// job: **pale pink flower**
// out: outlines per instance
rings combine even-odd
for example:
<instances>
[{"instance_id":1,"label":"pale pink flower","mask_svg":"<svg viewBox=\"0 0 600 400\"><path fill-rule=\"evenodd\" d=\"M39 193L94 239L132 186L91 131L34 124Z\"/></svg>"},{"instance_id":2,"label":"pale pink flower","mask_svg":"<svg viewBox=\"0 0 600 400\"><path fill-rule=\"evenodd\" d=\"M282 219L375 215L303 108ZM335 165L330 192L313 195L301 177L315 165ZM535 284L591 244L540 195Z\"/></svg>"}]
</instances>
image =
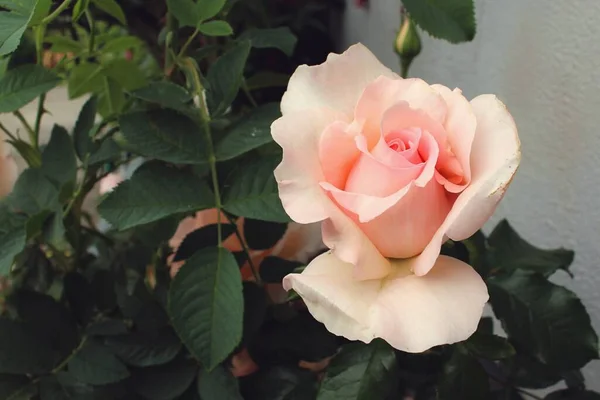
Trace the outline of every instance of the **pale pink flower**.
<instances>
[{"instance_id":1,"label":"pale pink flower","mask_svg":"<svg viewBox=\"0 0 600 400\"><path fill-rule=\"evenodd\" d=\"M515 173L520 160L520 145L514 121L504 105L493 95L482 95L468 102L459 90L439 85L430 85L419 79L403 79L380 63L370 51L359 43L340 55L331 54L325 63L317 66L300 66L292 76L281 104L282 117L272 124L272 136L283 149L283 160L275 172L283 207L292 219L299 223L322 222L323 241L332 250L315 259L302 274L291 274L284 279L284 288L295 290L304 300L310 312L333 333L364 342L380 337L399 350L421 352L433 346L465 340L475 330L488 296L486 287L480 276L468 265L458 260L438 255L446 239L463 240L475 233L491 215Z\"/></svg>"}]
</instances>

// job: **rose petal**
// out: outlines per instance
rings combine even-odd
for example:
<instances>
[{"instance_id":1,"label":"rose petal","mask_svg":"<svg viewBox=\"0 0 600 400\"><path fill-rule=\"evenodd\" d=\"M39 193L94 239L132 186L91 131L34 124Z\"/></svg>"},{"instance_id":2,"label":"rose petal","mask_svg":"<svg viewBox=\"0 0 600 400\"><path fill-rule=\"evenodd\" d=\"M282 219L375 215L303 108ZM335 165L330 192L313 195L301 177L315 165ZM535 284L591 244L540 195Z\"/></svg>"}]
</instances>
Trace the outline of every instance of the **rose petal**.
<instances>
[{"instance_id":1,"label":"rose petal","mask_svg":"<svg viewBox=\"0 0 600 400\"><path fill-rule=\"evenodd\" d=\"M343 336L351 340L360 340L367 343L376 337L370 322L371 305L375 302L381 285L381 280L356 281L353 276L353 266L340 260L329 251L317 257L309 264L301 274L291 274L286 276L283 281L283 286L285 290L293 289L302 297L313 317L324 324L329 331L337 335Z\"/></svg>"},{"instance_id":2,"label":"rose petal","mask_svg":"<svg viewBox=\"0 0 600 400\"><path fill-rule=\"evenodd\" d=\"M438 153L438 148L436 142L428 132L424 132L420 145L419 151L426 155L427 163L412 168L402 169L395 169L387 167L363 153L354 169L362 167L362 171L352 172L351 177L347 183L346 190L341 190L327 182L321 182L321 187L329 192L339 205L358 216L358 220L362 223L366 223L378 217L398 203L413 187L412 182L418 187L426 186L433 176ZM361 151L367 151L358 139L358 146ZM389 192L393 193L385 196Z\"/></svg>"},{"instance_id":3,"label":"rose petal","mask_svg":"<svg viewBox=\"0 0 600 400\"><path fill-rule=\"evenodd\" d=\"M335 122L327 127L321 137L319 147L319 158L325 181L336 187L343 189L355 163L360 154L355 142L356 132L353 132L350 125L344 122Z\"/></svg>"},{"instance_id":4,"label":"rose petal","mask_svg":"<svg viewBox=\"0 0 600 400\"><path fill-rule=\"evenodd\" d=\"M337 188L327 182L322 182L321 186L324 190L328 191L337 204L346 210L357 215L359 222L368 222L378 217L395 205L409 192L412 186L410 183L404 187L388 196L384 197L380 197L361 193L344 191Z\"/></svg>"},{"instance_id":5,"label":"rose petal","mask_svg":"<svg viewBox=\"0 0 600 400\"><path fill-rule=\"evenodd\" d=\"M440 256L428 275L421 277L413 275L389 279L385 283L373 307L372 321L378 336L382 338L399 350L414 353L422 352L432 347L443 344L451 344L465 340L475 332L485 305L489 297L485 283L473 268L461 261L447 256ZM394 263L394 267L407 268L402 261Z\"/></svg>"},{"instance_id":6,"label":"rose petal","mask_svg":"<svg viewBox=\"0 0 600 400\"><path fill-rule=\"evenodd\" d=\"M388 275L391 270L390 262L382 255L364 233L350 217L342 212L337 205L332 202L329 210L330 218L322 222L322 233L323 241L328 248L340 259L355 266L352 273L355 279L360 280L379 279Z\"/></svg>"},{"instance_id":7,"label":"rose petal","mask_svg":"<svg viewBox=\"0 0 600 400\"><path fill-rule=\"evenodd\" d=\"M425 82L419 79L401 79L393 77L382 76L366 87L356 106L354 118L364 124L363 134L367 137L370 149L376 144L380 135L380 124L384 113L395 104L402 102L406 102L410 108L424 112L431 118L441 124L445 120L446 106L442 97Z\"/></svg>"},{"instance_id":8,"label":"rose petal","mask_svg":"<svg viewBox=\"0 0 600 400\"><path fill-rule=\"evenodd\" d=\"M425 249L438 229L445 219L452 205L444 188L436 180L432 180L423 188L414 186L395 204L376 218L359 224L364 233L373 243L384 257L391 258L409 258L417 255Z\"/></svg>"},{"instance_id":9,"label":"rose petal","mask_svg":"<svg viewBox=\"0 0 600 400\"><path fill-rule=\"evenodd\" d=\"M367 85L381 75L393 78L399 77L386 67L365 47L361 44L357 44L350 47L342 54L330 54L325 63L315 66L309 66L303 65L298 67L290 79L287 90L281 101L281 109L283 114L314 108L327 107L340 111L351 117L358 100Z\"/></svg>"},{"instance_id":10,"label":"rose petal","mask_svg":"<svg viewBox=\"0 0 600 400\"><path fill-rule=\"evenodd\" d=\"M324 131L329 125L338 121L348 122L348 118L337 112L324 108L312 110L308 113L301 111L288 113L274 122L271 127L271 132L274 139L283 149L283 160L275 170L275 175L279 188L279 194L284 208L291 219L299 223L310 223L320 221L328 217L324 207L330 202L319 184L324 178L319 157L319 142Z\"/></svg>"},{"instance_id":11,"label":"rose petal","mask_svg":"<svg viewBox=\"0 0 600 400\"><path fill-rule=\"evenodd\" d=\"M476 329L488 296L486 287L480 276L469 266L461 261L445 256L439 257L433 270L424 278L407 273L408 269L404 262L394 262L395 276L382 280L357 281L353 279L351 266L329 252L318 257L300 274L292 274L285 277L283 284L286 290L294 289L303 299L312 315L326 326L329 331L352 340L360 340L367 343L379 336L397 349L409 352L422 352L437 345L454 343L467 339Z\"/></svg>"},{"instance_id":12,"label":"rose petal","mask_svg":"<svg viewBox=\"0 0 600 400\"><path fill-rule=\"evenodd\" d=\"M395 131L417 127L422 130L421 139L419 143L419 152L422 158L425 162L425 166L420 177L416 180L416 185L422 187L426 185L433 177L435 172L435 168L439 161L439 159L442 155L440 147L445 141L445 133L442 126L422 111L413 109L405 102L401 102L392 106L382 115L381 126L382 136L393 135Z\"/></svg>"},{"instance_id":13,"label":"rose petal","mask_svg":"<svg viewBox=\"0 0 600 400\"><path fill-rule=\"evenodd\" d=\"M420 255L411 260L411 267L416 275L425 275L432 267L435 260L439 254L441 246L446 237L456 240L462 240L468 238L481 228L493 213L498 203L502 198L518 167L521 158L520 145L516 126L512 117L502 102L492 95L482 95L470 101L477 119L477 128L470 157L471 169L471 183L457 198L447 217L434 236L432 240Z\"/></svg>"},{"instance_id":14,"label":"rose petal","mask_svg":"<svg viewBox=\"0 0 600 400\"><path fill-rule=\"evenodd\" d=\"M379 144L373 148L373 153L371 153L361 144L363 137L359 136L355 147L358 147L360 155L352 166L345 187L341 187L344 191L378 197L386 197L391 195L405 187L421 175L424 168L424 163L413 164L404 158L401 154L397 153L390 149L384 144L383 146ZM389 154L386 150L394 154Z\"/></svg>"},{"instance_id":15,"label":"rose petal","mask_svg":"<svg viewBox=\"0 0 600 400\"><path fill-rule=\"evenodd\" d=\"M438 92L444 99L447 105L448 110L444 124L448 137L448 141L453 152L462 168L463 180L461 184L456 184L444 179L444 185L449 192L457 193L463 190L470 182L471 177L470 164L470 156L477 125L477 121L471 105L458 88L452 91L443 85L432 85L432 88Z\"/></svg>"}]
</instances>

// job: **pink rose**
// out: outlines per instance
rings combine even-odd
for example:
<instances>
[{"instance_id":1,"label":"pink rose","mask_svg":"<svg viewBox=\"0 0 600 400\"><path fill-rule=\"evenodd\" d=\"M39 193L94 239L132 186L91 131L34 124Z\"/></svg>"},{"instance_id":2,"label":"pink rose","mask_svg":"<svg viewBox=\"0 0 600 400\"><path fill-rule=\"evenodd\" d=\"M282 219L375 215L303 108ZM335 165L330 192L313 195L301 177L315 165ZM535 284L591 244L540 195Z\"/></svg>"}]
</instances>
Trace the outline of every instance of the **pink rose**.
<instances>
[{"instance_id":1,"label":"pink rose","mask_svg":"<svg viewBox=\"0 0 600 400\"><path fill-rule=\"evenodd\" d=\"M298 67L281 102L282 117L272 124L273 139L283 148L283 160L275 172L283 206L292 219L300 224L322 221L323 241L332 250L316 258L302 273L288 275L283 282L285 290L293 289L303 298L310 312L332 332L350 339L368 342L379 336L402 351L420 352L437 345L462 341L474 333L488 296L485 283L470 266L458 260L439 255L442 243L447 239L462 240L476 232L492 214L516 171L520 158L520 145L514 121L502 103L493 95L482 95L468 102L458 89L452 90L440 85L429 85L420 79L403 79L381 64L369 50L358 43L341 55L331 54L323 65Z\"/></svg>"}]
</instances>

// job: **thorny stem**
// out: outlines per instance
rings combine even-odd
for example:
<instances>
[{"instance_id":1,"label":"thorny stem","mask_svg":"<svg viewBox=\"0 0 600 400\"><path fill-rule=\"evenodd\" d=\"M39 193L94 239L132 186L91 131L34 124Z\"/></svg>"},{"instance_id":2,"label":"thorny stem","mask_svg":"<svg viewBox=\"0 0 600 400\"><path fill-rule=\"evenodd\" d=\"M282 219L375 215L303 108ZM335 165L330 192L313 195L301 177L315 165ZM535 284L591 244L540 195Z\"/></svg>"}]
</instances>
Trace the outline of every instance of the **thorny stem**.
<instances>
[{"instance_id":1,"label":"thorny stem","mask_svg":"<svg viewBox=\"0 0 600 400\"><path fill-rule=\"evenodd\" d=\"M180 61L183 67L188 73L188 77L193 88L194 93L197 98L201 124L206 136L206 141L208 153L208 157L214 193L215 206L217 210L217 232L218 246L222 248L222 233L221 216L223 208L221 200L219 185L216 166L216 160L212 138L210 127L210 117L204 95L204 90L198 72L190 58L185 58Z\"/></svg>"},{"instance_id":2,"label":"thorny stem","mask_svg":"<svg viewBox=\"0 0 600 400\"><path fill-rule=\"evenodd\" d=\"M16 141L19 139L13 135L1 122L0 124L0 130L2 130L11 140Z\"/></svg>"},{"instance_id":3,"label":"thorny stem","mask_svg":"<svg viewBox=\"0 0 600 400\"><path fill-rule=\"evenodd\" d=\"M31 143L36 149L38 148L37 143L35 132L31 126L24 117L22 113L18 110L13 112L13 113L19 120L25 129L27 131L31 141Z\"/></svg>"}]
</instances>

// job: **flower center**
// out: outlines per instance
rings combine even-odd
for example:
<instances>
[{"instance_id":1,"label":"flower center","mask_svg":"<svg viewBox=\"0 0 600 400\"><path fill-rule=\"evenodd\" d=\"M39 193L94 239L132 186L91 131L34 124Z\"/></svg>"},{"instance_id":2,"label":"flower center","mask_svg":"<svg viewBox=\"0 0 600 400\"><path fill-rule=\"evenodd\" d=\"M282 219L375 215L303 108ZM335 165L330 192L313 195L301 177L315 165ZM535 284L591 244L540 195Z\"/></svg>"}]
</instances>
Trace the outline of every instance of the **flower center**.
<instances>
[{"instance_id":1,"label":"flower center","mask_svg":"<svg viewBox=\"0 0 600 400\"><path fill-rule=\"evenodd\" d=\"M407 148L406 144L401 140L399 139L393 139L387 143L389 148L393 150L393 151L400 152L405 151Z\"/></svg>"}]
</instances>

